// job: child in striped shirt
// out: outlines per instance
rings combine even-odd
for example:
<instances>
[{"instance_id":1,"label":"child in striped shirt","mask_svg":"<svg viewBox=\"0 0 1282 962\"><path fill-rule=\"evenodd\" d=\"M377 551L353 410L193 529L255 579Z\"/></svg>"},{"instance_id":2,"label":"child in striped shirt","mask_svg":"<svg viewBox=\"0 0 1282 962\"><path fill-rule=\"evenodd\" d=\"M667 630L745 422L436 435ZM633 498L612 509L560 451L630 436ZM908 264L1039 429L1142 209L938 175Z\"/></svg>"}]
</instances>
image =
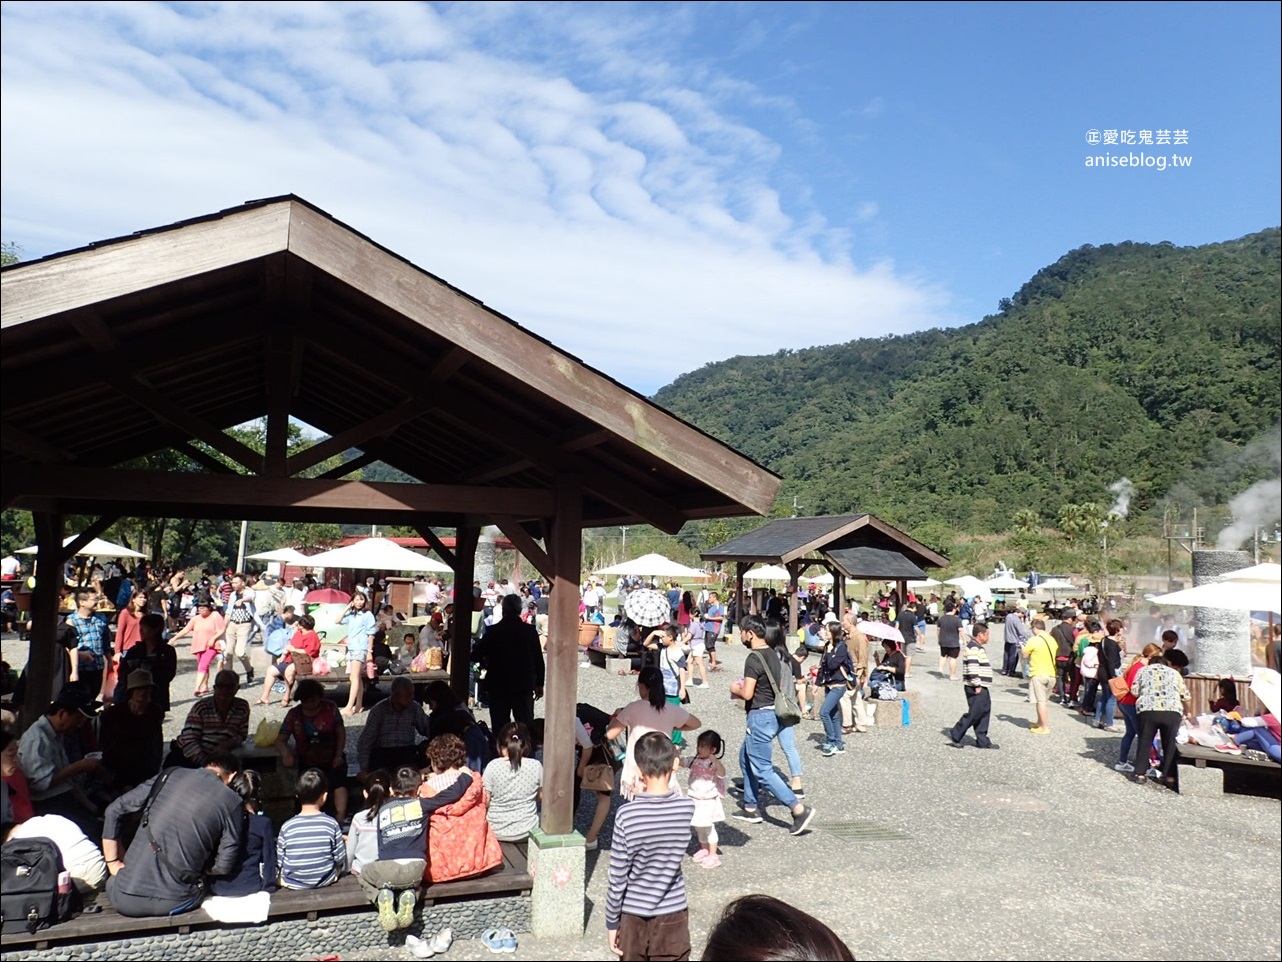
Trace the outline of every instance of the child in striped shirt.
<instances>
[{"instance_id":1,"label":"child in striped shirt","mask_svg":"<svg viewBox=\"0 0 1282 962\"><path fill-rule=\"evenodd\" d=\"M296 789L296 798L300 805L300 813L283 824L276 843L281 886L290 889L311 889L333 884L345 870L347 859L345 843L338 822L321 811L328 797L326 776L318 769L308 769L299 776Z\"/></svg>"},{"instance_id":2,"label":"child in striped shirt","mask_svg":"<svg viewBox=\"0 0 1282 962\"><path fill-rule=\"evenodd\" d=\"M688 959L691 951L687 896L682 868L696 803L671 788L671 777L681 762L671 739L661 732L647 732L634 745L634 761L645 788L617 812L613 837L606 897L606 920L610 951L627 959Z\"/></svg>"}]
</instances>

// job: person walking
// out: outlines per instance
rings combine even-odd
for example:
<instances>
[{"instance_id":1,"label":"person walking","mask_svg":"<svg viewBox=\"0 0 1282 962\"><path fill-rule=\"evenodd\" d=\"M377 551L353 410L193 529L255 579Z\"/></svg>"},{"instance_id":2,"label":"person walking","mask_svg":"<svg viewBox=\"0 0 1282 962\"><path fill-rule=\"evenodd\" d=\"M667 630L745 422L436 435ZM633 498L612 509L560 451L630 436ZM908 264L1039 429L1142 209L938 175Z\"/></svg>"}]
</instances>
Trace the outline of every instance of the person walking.
<instances>
[{"instance_id":1,"label":"person walking","mask_svg":"<svg viewBox=\"0 0 1282 962\"><path fill-rule=\"evenodd\" d=\"M1039 617L1032 621L1033 635L1024 646L1023 653L1029 660L1030 688L1031 699L1036 707L1037 723L1029 729L1034 734L1048 734L1050 730L1049 719L1049 702L1051 689L1055 682L1057 645L1055 640L1046 630L1045 620Z\"/></svg>"},{"instance_id":2,"label":"person walking","mask_svg":"<svg viewBox=\"0 0 1282 962\"><path fill-rule=\"evenodd\" d=\"M967 642L962 661L962 680L967 703L967 711L952 728L946 731L953 745L961 747L966 731L973 728L977 747L982 749L999 747L988 738L988 729L991 710L991 698L990 691L993 675L986 648L989 638L988 625L976 624Z\"/></svg>"},{"instance_id":3,"label":"person walking","mask_svg":"<svg viewBox=\"0 0 1282 962\"><path fill-rule=\"evenodd\" d=\"M734 816L741 821L758 824L763 821L758 806L759 792L763 786L777 799L787 805L793 816L791 834L800 835L806 831L814 815L814 808L804 805L774 769L771 754L780 726L776 711L777 692L792 682L788 673L766 641L764 624L758 616L750 615L739 620L740 635L750 648L744 670L744 678L731 684L731 696L744 702L747 722L746 736L740 751L740 766L744 776L743 809Z\"/></svg>"},{"instance_id":4,"label":"person walking","mask_svg":"<svg viewBox=\"0 0 1282 962\"><path fill-rule=\"evenodd\" d=\"M841 717L841 702L854 682L854 669L845 640L844 630L837 624L829 624L827 641L817 672L816 683L825 693L820 713L825 733L825 742L821 749L822 754L826 757L846 752Z\"/></svg>"}]
</instances>

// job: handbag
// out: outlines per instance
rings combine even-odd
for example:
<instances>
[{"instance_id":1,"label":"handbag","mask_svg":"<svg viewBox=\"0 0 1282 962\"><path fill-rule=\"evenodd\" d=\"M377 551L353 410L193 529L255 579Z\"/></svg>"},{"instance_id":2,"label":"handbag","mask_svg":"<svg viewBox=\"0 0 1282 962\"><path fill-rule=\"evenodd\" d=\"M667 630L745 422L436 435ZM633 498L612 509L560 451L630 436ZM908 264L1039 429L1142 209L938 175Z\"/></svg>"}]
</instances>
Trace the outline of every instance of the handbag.
<instances>
[{"instance_id":1,"label":"handbag","mask_svg":"<svg viewBox=\"0 0 1282 962\"><path fill-rule=\"evenodd\" d=\"M613 793L615 786L615 774L614 769L611 765L602 763L591 763L586 766L581 784L582 789L604 793Z\"/></svg>"},{"instance_id":2,"label":"handbag","mask_svg":"<svg viewBox=\"0 0 1282 962\"><path fill-rule=\"evenodd\" d=\"M1130 690L1130 686L1123 677L1117 676L1108 679L1108 684L1114 696L1120 698L1128 694Z\"/></svg>"}]
</instances>

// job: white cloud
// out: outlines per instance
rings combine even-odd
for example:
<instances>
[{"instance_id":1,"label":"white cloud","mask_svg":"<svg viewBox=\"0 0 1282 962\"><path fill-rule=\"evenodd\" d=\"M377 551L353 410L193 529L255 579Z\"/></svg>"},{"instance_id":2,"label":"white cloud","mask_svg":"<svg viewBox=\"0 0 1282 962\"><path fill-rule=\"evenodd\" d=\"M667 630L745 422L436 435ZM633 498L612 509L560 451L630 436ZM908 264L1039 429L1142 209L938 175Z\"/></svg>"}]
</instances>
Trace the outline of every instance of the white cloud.
<instances>
[{"instance_id":1,"label":"white cloud","mask_svg":"<svg viewBox=\"0 0 1282 962\"><path fill-rule=\"evenodd\" d=\"M437 9L423 4L13 4L3 6L0 154L4 237L34 256L279 193L296 193L633 387L649 391L683 371L725 356L909 330L950 320L945 295L884 265L854 267L846 231L832 228L803 192L785 194L771 171L784 149L725 105L770 109L772 94L697 64L682 66L664 40L687 29L682 7L658 18L645 6L611 18L603 7L467 4ZM877 215L874 200L859 206L860 221Z\"/></svg>"}]
</instances>

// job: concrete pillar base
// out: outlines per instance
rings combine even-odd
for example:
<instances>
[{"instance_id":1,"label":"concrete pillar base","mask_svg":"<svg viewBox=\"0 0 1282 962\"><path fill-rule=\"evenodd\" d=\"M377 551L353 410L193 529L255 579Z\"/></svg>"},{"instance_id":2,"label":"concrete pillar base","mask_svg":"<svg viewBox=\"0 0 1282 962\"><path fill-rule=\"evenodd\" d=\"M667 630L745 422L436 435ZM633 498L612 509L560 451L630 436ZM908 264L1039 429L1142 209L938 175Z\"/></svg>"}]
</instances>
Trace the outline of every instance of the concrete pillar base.
<instances>
[{"instance_id":1,"label":"concrete pillar base","mask_svg":"<svg viewBox=\"0 0 1282 962\"><path fill-rule=\"evenodd\" d=\"M565 835L548 835L538 828L531 832L528 853L529 868L533 878L531 929L536 938L559 939L578 939L582 937L585 924L586 854L584 837L575 831Z\"/></svg>"}]
</instances>

